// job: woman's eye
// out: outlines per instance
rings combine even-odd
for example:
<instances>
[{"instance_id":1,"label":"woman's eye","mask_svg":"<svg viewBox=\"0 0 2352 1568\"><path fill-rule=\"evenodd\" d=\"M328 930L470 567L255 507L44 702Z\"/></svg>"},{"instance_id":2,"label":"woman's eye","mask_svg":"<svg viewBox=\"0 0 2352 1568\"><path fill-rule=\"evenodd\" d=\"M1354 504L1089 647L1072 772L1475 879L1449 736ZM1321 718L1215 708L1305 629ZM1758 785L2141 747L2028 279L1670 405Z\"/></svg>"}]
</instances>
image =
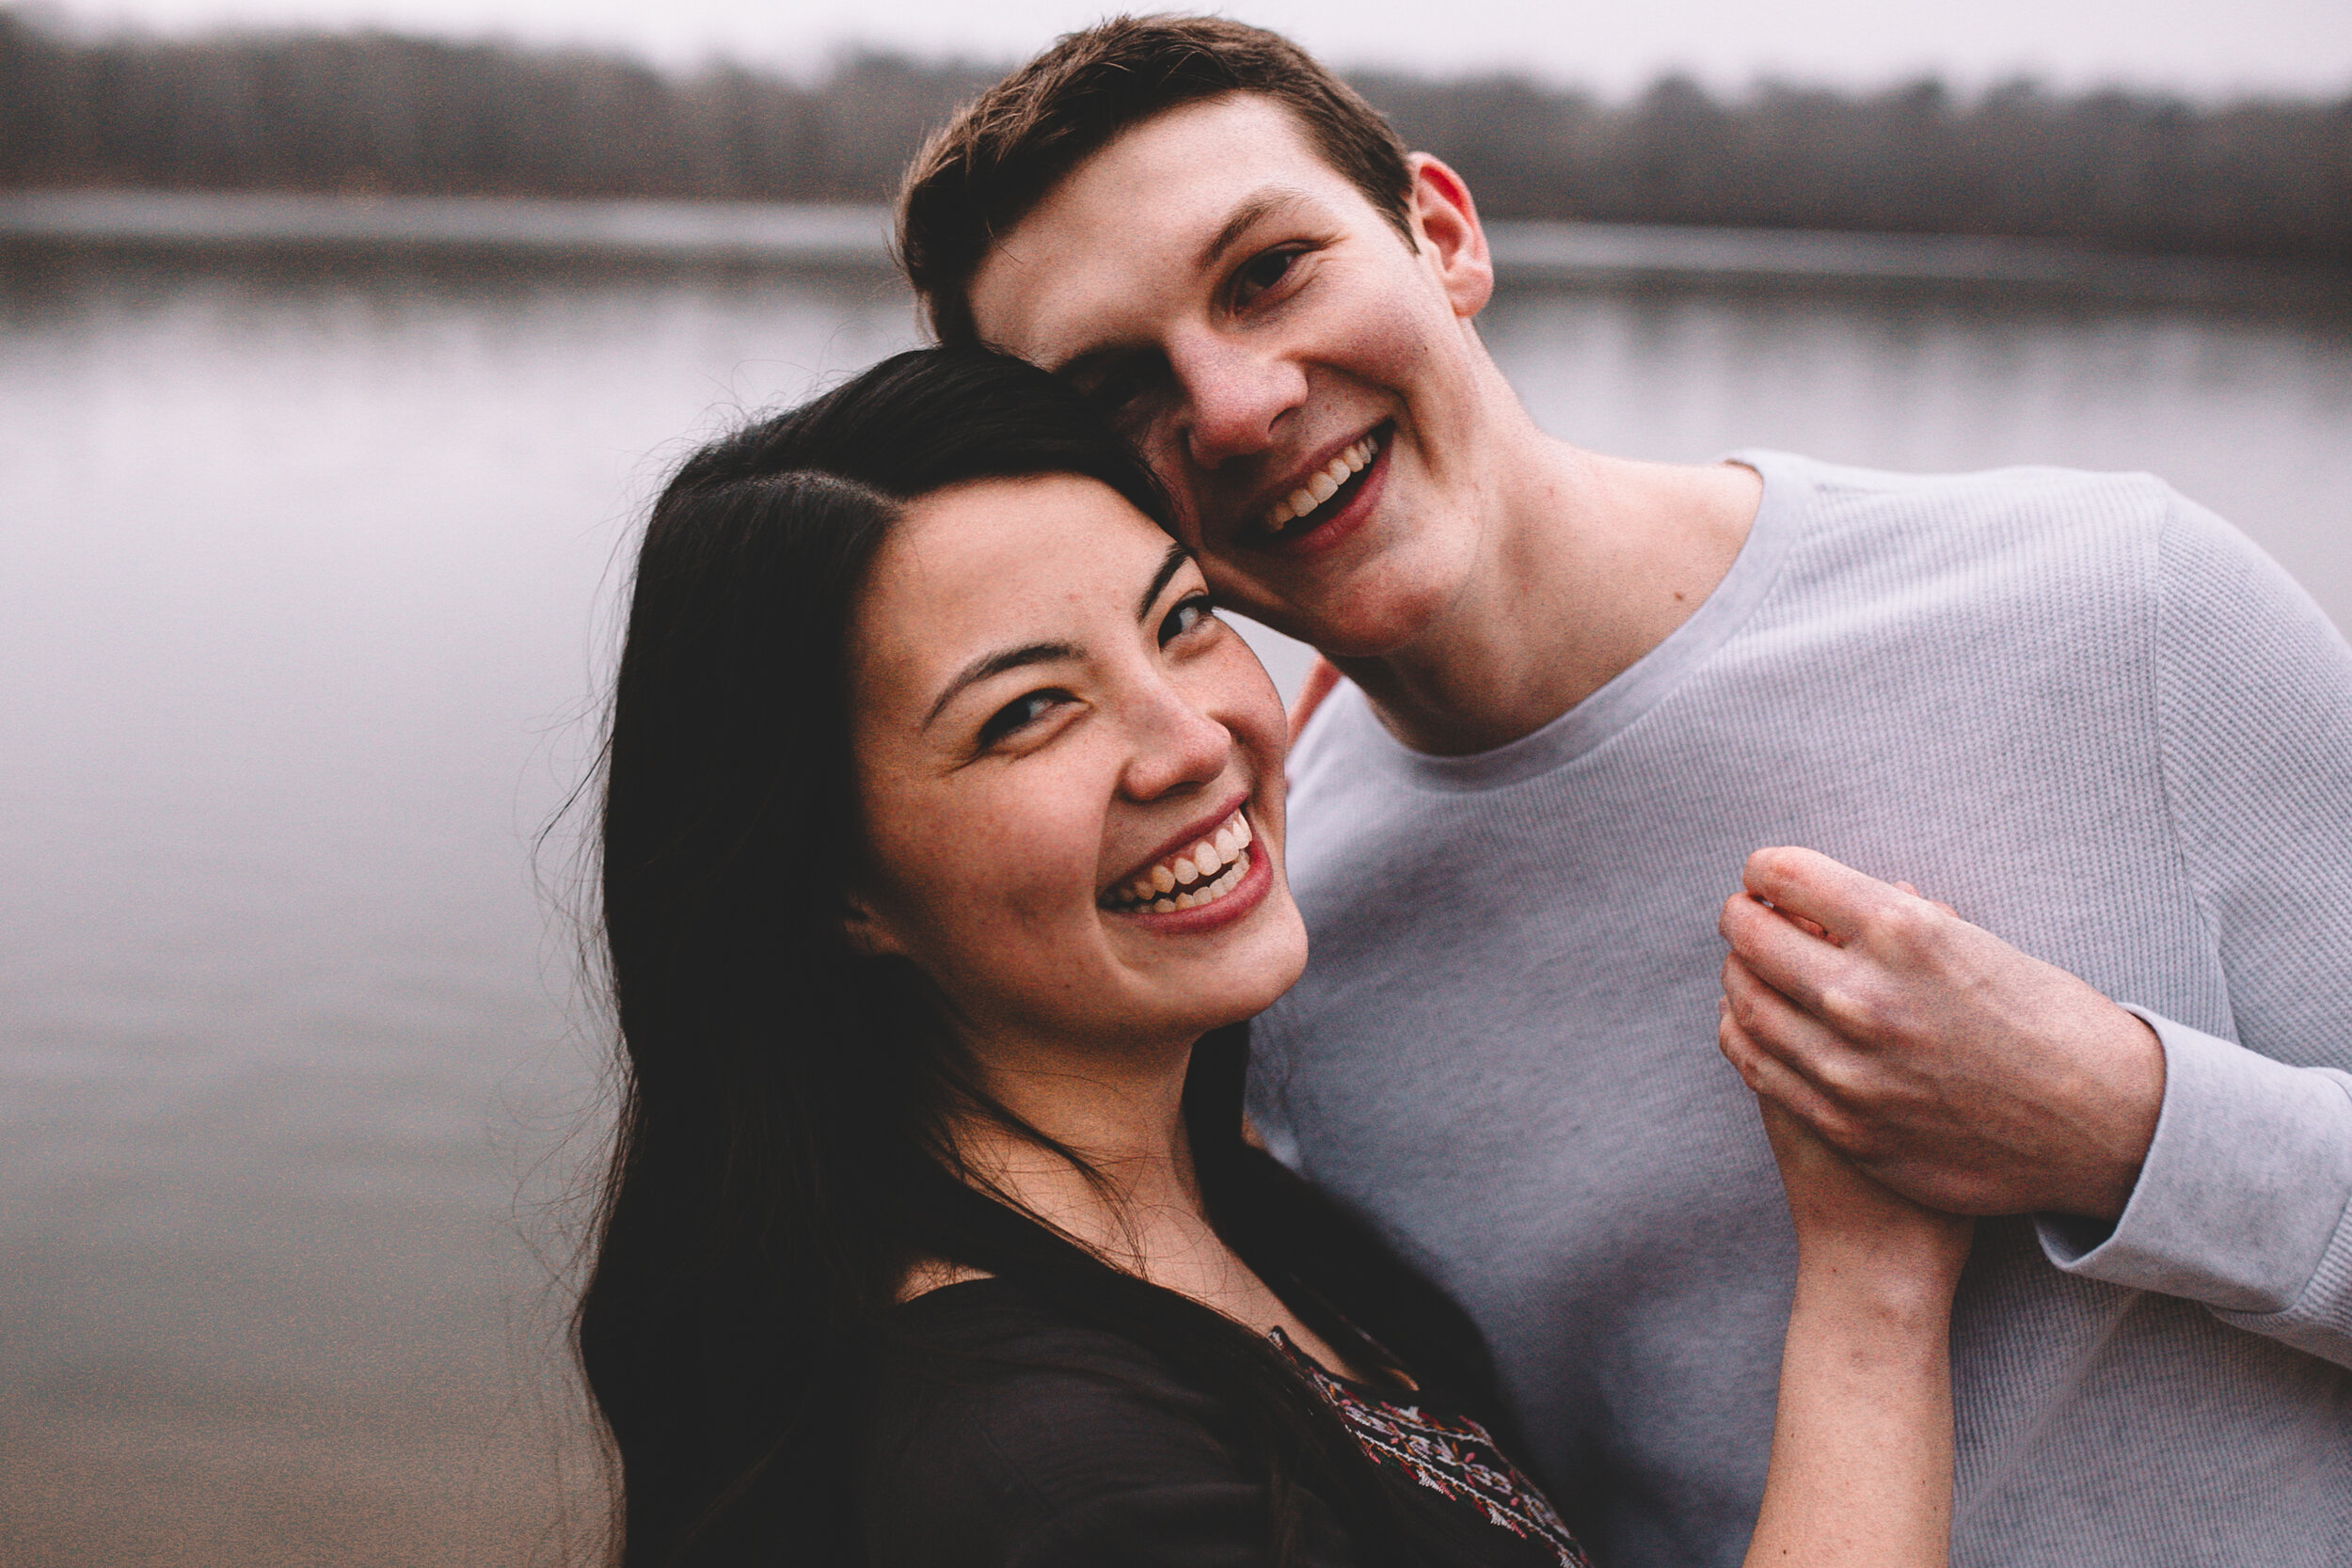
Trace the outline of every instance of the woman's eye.
<instances>
[{"instance_id":1,"label":"woman's eye","mask_svg":"<svg viewBox=\"0 0 2352 1568\"><path fill-rule=\"evenodd\" d=\"M1207 594L1195 594L1182 601L1172 608L1162 623L1158 634L1158 643L1162 648L1213 618L1213 607Z\"/></svg>"},{"instance_id":2,"label":"woman's eye","mask_svg":"<svg viewBox=\"0 0 2352 1568\"><path fill-rule=\"evenodd\" d=\"M978 739L983 749L998 743L1041 720L1063 702L1071 700L1069 693L1058 690L1040 690L1024 695L1000 709L984 723Z\"/></svg>"}]
</instances>

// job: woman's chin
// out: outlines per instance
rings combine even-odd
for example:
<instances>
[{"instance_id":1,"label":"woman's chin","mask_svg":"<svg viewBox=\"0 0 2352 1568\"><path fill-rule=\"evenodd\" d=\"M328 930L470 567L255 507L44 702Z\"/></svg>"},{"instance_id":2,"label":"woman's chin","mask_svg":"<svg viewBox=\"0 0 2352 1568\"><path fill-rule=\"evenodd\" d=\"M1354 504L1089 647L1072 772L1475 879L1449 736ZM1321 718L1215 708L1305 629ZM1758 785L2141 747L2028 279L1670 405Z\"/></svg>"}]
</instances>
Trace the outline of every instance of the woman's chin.
<instances>
[{"instance_id":1,"label":"woman's chin","mask_svg":"<svg viewBox=\"0 0 2352 1568\"><path fill-rule=\"evenodd\" d=\"M1248 1021L1273 1005L1296 983L1307 962L1307 937L1302 924L1285 891L1261 908L1262 927L1248 932L1248 942L1233 943L1200 967L1187 966L1177 985L1194 1005L1183 1009L1199 1032Z\"/></svg>"}]
</instances>

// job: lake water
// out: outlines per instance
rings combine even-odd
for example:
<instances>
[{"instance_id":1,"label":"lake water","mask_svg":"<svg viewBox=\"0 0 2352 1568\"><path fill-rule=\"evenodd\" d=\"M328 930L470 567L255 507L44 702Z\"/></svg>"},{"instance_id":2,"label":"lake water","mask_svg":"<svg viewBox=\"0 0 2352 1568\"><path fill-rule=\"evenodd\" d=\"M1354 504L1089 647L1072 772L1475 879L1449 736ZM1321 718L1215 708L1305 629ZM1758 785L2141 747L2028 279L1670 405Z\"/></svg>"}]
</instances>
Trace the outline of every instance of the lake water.
<instances>
[{"instance_id":1,"label":"lake water","mask_svg":"<svg viewBox=\"0 0 2352 1568\"><path fill-rule=\"evenodd\" d=\"M570 1187L596 1142L600 1036L574 997L565 840L532 841L584 768L620 551L668 461L737 411L791 398L914 338L911 314L886 278L685 271L550 272L68 259L0 255L0 1560L15 1565L490 1563L549 1560L596 1528L593 1465L553 1357ZM2243 527L2352 625L2352 316L2004 303L1983 294L1591 290L1506 294L1486 318L1488 341L1548 429L1608 451L1682 459L1756 444L1913 470L2031 462L2156 470Z\"/></svg>"}]
</instances>

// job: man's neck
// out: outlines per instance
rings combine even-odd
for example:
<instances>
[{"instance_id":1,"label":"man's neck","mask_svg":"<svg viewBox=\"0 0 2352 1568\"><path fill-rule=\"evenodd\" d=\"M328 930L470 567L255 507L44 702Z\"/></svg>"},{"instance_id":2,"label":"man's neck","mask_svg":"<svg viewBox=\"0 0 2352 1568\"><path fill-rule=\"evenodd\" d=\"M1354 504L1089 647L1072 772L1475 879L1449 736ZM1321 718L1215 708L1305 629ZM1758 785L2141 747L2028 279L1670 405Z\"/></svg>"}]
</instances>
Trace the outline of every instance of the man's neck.
<instances>
[{"instance_id":1,"label":"man's neck","mask_svg":"<svg viewBox=\"0 0 2352 1568\"><path fill-rule=\"evenodd\" d=\"M1740 466L1679 467L1605 457L1553 440L1528 425L1510 434L1477 563L1454 600L1412 644L1381 656L1336 661L1365 692L1384 724L1407 747L1438 755L1467 755L1506 744L1551 722L1646 655L1690 617L1724 578L1746 537L1762 496L1761 479Z\"/></svg>"}]
</instances>

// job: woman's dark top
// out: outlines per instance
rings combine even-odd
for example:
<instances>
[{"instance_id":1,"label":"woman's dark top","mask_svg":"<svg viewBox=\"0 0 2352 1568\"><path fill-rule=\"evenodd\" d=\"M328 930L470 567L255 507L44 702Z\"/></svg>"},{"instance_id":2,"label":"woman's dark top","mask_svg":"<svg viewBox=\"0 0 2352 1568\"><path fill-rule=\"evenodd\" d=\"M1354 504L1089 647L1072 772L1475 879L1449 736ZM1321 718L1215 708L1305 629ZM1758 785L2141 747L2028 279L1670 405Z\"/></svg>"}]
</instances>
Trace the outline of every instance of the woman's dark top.
<instances>
[{"instance_id":1,"label":"woman's dark top","mask_svg":"<svg viewBox=\"0 0 2352 1568\"><path fill-rule=\"evenodd\" d=\"M1240 1460L1220 1406L1134 1342L1078 1321L1011 1281L983 1277L936 1289L896 1308L893 1328L902 1347L882 1356L861 1433L861 1516L873 1568L1237 1568L1264 1561L1268 1544L1267 1485ZM1460 1545L1445 1561L1465 1568L1587 1568L1586 1560L1547 1502L1473 1420L1407 1402L1413 1395L1334 1377L1276 1335L1303 1378L1338 1410L1373 1459L1419 1483L1397 1488L1402 1506L1420 1511L1434 1536ZM1336 1568L1361 1560L1322 1500L1302 1496L1301 1568Z\"/></svg>"}]
</instances>

